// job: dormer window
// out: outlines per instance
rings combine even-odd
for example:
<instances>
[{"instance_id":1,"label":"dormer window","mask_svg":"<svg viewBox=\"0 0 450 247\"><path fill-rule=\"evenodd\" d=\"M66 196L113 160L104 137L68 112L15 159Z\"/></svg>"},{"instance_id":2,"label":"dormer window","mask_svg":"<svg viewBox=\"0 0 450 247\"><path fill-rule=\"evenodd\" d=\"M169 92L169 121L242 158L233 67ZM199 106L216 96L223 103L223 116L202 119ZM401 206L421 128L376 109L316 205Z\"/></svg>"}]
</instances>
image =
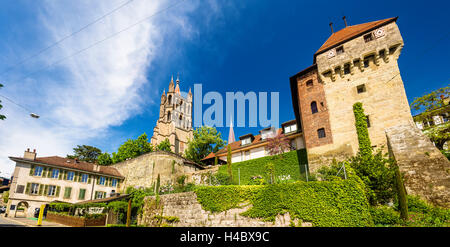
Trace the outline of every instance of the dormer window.
<instances>
[{"instance_id":1,"label":"dormer window","mask_svg":"<svg viewBox=\"0 0 450 247\"><path fill-rule=\"evenodd\" d=\"M254 139L254 136L252 134L248 134L240 137L239 138L241 141L241 146L247 145L251 144Z\"/></svg>"},{"instance_id":2,"label":"dormer window","mask_svg":"<svg viewBox=\"0 0 450 247\"><path fill-rule=\"evenodd\" d=\"M336 54L338 55L344 53L344 49L343 46L339 46L341 47L336 48Z\"/></svg>"},{"instance_id":3,"label":"dormer window","mask_svg":"<svg viewBox=\"0 0 450 247\"><path fill-rule=\"evenodd\" d=\"M251 138L249 137L247 138L242 140L241 145L247 145L251 143Z\"/></svg>"},{"instance_id":4,"label":"dormer window","mask_svg":"<svg viewBox=\"0 0 450 247\"><path fill-rule=\"evenodd\" d=\"M266 128L260 131L261 133L261 139L263 139L263 140L268 138L272 138L276 136L276 133L274 128L272 127L268 127L270 128Z\"/></svg>"},{"instance_id":5,"label":"dormer window","mask_svg":"<svg viewBox=\"0 0 450 247\"><path fill-rule=\"evenodd\" d=\"M298 131L297 130L297 125L295 124L291 125L288 125L284 127L284 133L289 133Z\"/></svg>"}]
</instances>

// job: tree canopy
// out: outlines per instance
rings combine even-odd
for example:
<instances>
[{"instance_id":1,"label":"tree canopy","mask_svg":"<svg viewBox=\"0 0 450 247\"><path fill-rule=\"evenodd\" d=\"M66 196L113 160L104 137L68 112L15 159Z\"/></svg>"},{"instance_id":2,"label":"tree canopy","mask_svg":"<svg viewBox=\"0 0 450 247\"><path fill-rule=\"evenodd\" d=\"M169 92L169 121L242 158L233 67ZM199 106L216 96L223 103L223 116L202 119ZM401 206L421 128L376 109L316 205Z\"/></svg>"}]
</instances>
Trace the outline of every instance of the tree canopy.
<instances>
[{"instance_id":1,"label":"tree canopy","mask_svg":"<svg viewBox=\"0 0 450 247\"><path fill-rule=\"evenodd\" d=\"M146 153L151 152L153 151L153 147L152 145L148 140L148 136L144 133L135 140L131 139L129 139L119 147L117 153L113 152L112 155L112 163L117 163L123 161L124 161L129 158L133 158Z\"/></svg>"},{"instance_id":2,"label":"tree canopy","mask_svg":"<svg viewBox=\"0 0 450 247\"><path fill-rule=\"evenodd\" d=\"M73 148L74 154L75 155L67 155L67 158L73 159L77 159L81 161L92 162L96 162L98 157L102 152L100 149L92 146L86 145L77 145L77 147Z\"/></svg>"},{"instance_id":3,"label":"tree canopy","mask_svg":"<svg viewBox=\"0 0 450 247\"><path fill-rule=\"evenodd\" d=\"M186 158L198 163L201 163L201 159L202 159L212 152L216 152L225 145L225 141L221 140L221 133L217 131L214 127L203 126L198 128L193 131L193 139L188 142L188 146L184 153Z\"/></svg>"},{"instance_id":4,"label":"tree canopy","mask_svg":"<svg viewBox=\"0 0 450 247\"><path fill-rule=\"evenodd\" d=\"M450 91L450 87L448 86L436 90L428 94L424 95L420 97L416 97L411 104L411 109L422 112L421 114L415 117L415 121L420 121L427 120L434 116L447 112L449 112L450 108L448 101ZM447 99L447 102L444 100Z\"/></svg>"},{"instance_id":5,"label":"tree canopy","mask_svg":"<svg viewBox=\"0 0 450 247\"><path fill-rule=\"evenodd\" d=\"M100 165L109 165L113 163L112 160L111 155L109 153L105 152L106 153L102 153L98 156L97 161L97 163Z\"/></svg>"},{"instance_id":6,"label":"tree canopy","mask_svg":"<svg viewBox=\"0 0 450 247\"><path fill-rule=\"evenodd\" d=\"M166 138L165 140L156 146L156 150L166 151L168 152L172 152L171 147L170 141Z\"/></svg>"}]
</instances>

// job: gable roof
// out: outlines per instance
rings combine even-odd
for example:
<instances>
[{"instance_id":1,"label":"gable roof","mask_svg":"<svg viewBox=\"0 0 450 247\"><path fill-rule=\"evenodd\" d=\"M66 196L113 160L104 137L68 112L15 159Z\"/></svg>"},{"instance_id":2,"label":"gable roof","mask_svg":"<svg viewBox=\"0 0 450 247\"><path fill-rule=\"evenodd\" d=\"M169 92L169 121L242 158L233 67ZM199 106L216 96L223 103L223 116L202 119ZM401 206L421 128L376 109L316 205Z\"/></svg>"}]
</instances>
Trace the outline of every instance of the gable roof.
<instances>
[{"instance_id":1,"label":"gable roof","mask_svg":"<svg viewBox=\"0 0 450 247\"><path fill-rule=\"evenodd\" d=\"M118 171L118 170L113 167L97 165L92 163L81 161L76 161L73 159L65 158L57 156L50 156L48 157L37 157L33 160L27 159L20 157L9 157L12 161L20 162L31 163L39 165L40 164L45 164L65 168L80 170L88 172L101 174L124 178ZM95 166L97 166L99 170L95 170Z\"/></svg>"},{"instance_id":2,"label":"gable roof","mask_svg":"<svg viewBox=\"0 0 450 247\"><path fill-rule=\"evenodd\" d=\"M326 51L347 41L351 39L364 33L377 28L388 23L395 21L399 18L394 16L393 18L389 18L381 20L360 24L356 25L348 26L332 34L328 39L319 49L314 55L314 64L316 59L316 56Z\"/></svg>"}]
</instances>

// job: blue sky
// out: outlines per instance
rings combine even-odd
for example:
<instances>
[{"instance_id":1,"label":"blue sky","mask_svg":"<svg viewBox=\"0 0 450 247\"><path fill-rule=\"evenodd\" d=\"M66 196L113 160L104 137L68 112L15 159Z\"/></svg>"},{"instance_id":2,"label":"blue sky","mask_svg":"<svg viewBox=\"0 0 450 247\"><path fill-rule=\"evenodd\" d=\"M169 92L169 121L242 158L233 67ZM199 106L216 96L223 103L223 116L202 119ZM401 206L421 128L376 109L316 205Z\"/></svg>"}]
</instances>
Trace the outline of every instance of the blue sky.
<instances>
[{"instance_id":1,"label":"blue sky","mask_svg":"<svg viewBox=\"0 0 450 247\"><path fill-rule=\"evenodd\" d=\"M151 136L158 117L160 94L168 85L171 75L180 73L181 89L186 91L196 83L203 83L203 92L216 91L223 95L227 92L280 92L279 123L294 119L289 84L289 77L312 64L314 54L330 35L329 21L333 21L335 32L343 27L342 15L347 16L348 25L353 25L398 16L397 22L405 43L398 63L409 100L449 84L448 62L450 33L444 28L449 26L447 10L450 4L445 1L416 2L412 1L378 1L374 4L362 1L242 1L188 0L122 33L68 59L62 60L156 12L178 1L156 1L134 0L119 10L25 63L8 70L7 69L126 2L126 0L102 1L59 1L3 0L0 5L0 81L4 86L0 93L41 116L38 120L29 117L27 111L0 97L4 106L1 112L9 117L0 123L0 176L12 173L14 165L6 156L21 156L26 148L37 148L38 156L67 155L77 143L96 146L107 152L114 152L127 138L135 138L145 132ZM258 133L259 128L234 128L236 138L247 133ZM228 136L228 128L218 128L225 140Z\"/></svg>"}]
</instances>

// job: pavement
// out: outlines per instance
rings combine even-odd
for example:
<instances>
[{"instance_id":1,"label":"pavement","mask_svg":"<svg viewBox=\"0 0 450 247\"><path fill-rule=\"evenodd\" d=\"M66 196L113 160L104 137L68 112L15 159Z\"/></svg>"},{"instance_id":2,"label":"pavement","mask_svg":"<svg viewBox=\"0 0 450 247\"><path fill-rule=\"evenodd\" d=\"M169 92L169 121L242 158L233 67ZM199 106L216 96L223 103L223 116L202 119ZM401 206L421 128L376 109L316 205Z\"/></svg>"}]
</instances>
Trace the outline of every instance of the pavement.
<instances>
[{"instance_id":1,"label":"pavement","mask_svg":"<svg viewBox=\"0 0 450 247\"><path fill-rule=\"evenodd\" d=\"M38 226L37 225L37 218L12 218L4 217L4 215L0 215L0 227L40 227ZM50 221L43 220L42 223L42 227L68 227L68 226L53 222L48 222Z\"/></svg>"}]
</instances>

